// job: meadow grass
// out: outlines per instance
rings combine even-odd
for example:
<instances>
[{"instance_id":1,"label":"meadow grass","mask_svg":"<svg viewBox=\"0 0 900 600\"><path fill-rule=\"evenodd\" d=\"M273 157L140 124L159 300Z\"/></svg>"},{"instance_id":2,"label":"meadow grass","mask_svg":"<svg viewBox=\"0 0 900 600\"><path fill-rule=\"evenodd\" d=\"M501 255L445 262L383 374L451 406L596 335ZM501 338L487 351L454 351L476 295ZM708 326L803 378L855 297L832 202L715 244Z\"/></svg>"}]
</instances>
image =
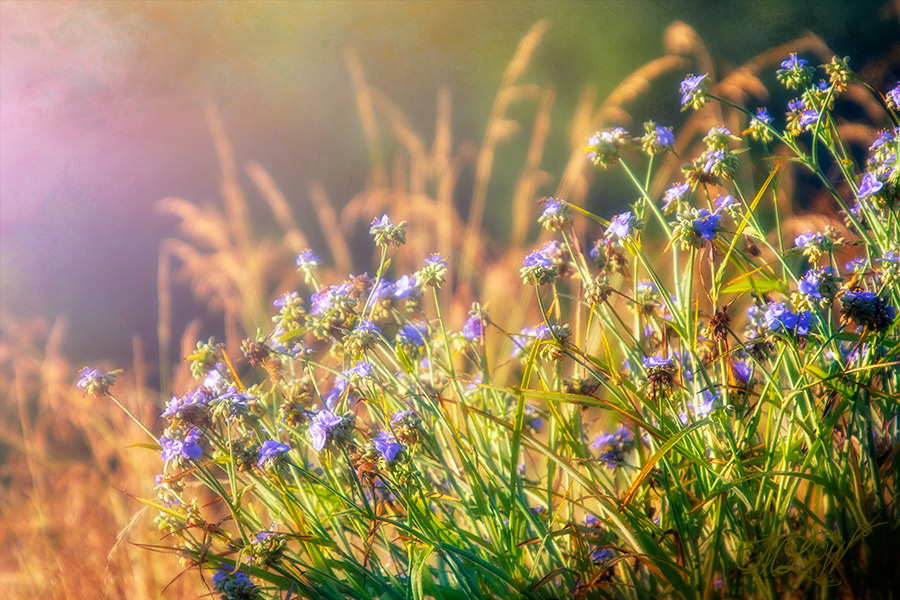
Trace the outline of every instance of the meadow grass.
<instances>
[{"instance_id":1,"label":"meadow grass","mask_svg":"<svg viewBox=\"0 0 900 600\"><path fill-rule=\"evenodd\" d=\"M29 495L10 492L10 509L36 515L30 527L7 516L19 563L16 590L51 589L60 598L105 592L155 598L174 573L161 559L140 560L125 539L175 554L186 572L167 593L206 584L224 597L448 598L880 596L896 558L897 334L887 309L900 303L896 286L896 165L880 155L867 165L881 188L868 195L860 155L898 115L854 78L839 95L840 80L805 97L818 114L789 135L741 108L763 88L762 77L792 50L833 58L813 35L699 83L688 101L704 102L671 137L650 125L645 135L600 130L612 123L632 124L625 107L667 73L686 71L692 54L699 74L714 66L692 29L677 23L666 34L670 54L639 69L599 104L586 92L570 126L570 158L551 197L535 202L555 178L540 169L554 92L518 82L543 31L541 23L526 36L504 77L482 145L452 148L449 94L438 95L438 119L430 150L386 96L367 83L358 62L349 59L373 167L368 188L338 211L315 183L309 189L311 208L328 244L328 260L316 258L287 201L262 166L250 163L245 172L284 230L283 239L262 238L251 229L251 207L223 127L212 109L206 113L222 169L223 209L167 198L159 208L180 218L183 237L166 241L159 261L162 388L176 391L163 413L145 386L138 341L132 380L86 369L77 391L62 385L72 371L52 350L29 348L22 333L6 351L23 431L6 434L35 490ZM510 203L511 235L498 243L481 225L498 150L519 130L531 130L527 156ZM47 544L48 511L78 494L81 489L93 548L114 547L101 579L70 545ZM196 323L180 336L180 365L171 372L173 278L189 282L195 295L225 320L225 340L198 343ZM68 428L87 443L84 474L69 472L68 497L59 495L52 461L41 458L42 426L63 413ZM620 171L635 183L635 201L619 215L593 214L585 204L598 173L590 159ZM794 214L795 178L811 176L831 207L814 218ZM117 489L138 490L163 535L132 519L128 494L95 483L114 473ZM385 212L371 224L373 262L355 271L349 234ZM877 114L875 125L843 122L827 106L837 96ZM473 200L464 218L453 203L463 170L474 171ZM526 127L507 117L510 103L536 102L534 121ZM115 527L89 526L102 504ZM284 269L299 254L298 272Z\"/></svg>"}]
</instances>

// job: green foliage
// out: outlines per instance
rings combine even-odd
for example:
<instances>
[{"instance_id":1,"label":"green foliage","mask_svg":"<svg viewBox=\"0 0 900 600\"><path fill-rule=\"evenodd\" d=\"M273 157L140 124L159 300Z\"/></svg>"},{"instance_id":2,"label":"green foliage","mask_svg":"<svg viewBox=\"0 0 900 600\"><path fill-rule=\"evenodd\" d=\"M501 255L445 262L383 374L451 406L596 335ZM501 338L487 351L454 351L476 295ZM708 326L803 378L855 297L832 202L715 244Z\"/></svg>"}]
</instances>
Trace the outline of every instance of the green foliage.
<instances>
[{"instance_id":1,"label":"green foliage","mask_svg":"<svg viewBox=\"0 0 900 600\"><path fill-rule=\"evenodd\" d=\"M721 597L773 598L879 594L891 589L881 578L900 528L897 501L898 408L900 339L896 323L898 246L898 130L881 132L862 167L841 137L833 106L854 76L841 59L830 81L808 87L783 128L716 95L716 86L692 83L685 105L726 110L758 140L751 153L726 127L713 127L683 169L688 186L673 181L662 202L652 196L655 157L677 145L654 123L647 124L646 165L639 168L641 145L622 128L593 135L587 146L598 165L623 170L638 192L628 211L608 220L557 198L544 200L540 221L556 238L526 256L521 272L525 292L533 292L539 321L515 335L504 331L506 312L477 308L459 332L445 319L438 288L448 274L435 254L419 272L390 281L390 247L405 244L406 232L384 240L388 217L375 221L372 232L382 249L376 280L361 275L331 286L319 285L307 261L302 268L313 291L307 308L286 294L272 329L244 345L246 365L209 342L190 357L198 388L171 401L163 415L169 427L160 442L166 465L153 505L172 549L204 569L219 569L215 587L224 597L394 598ZM846 224L800 234L788 250L779 215L781 170L805 169L843 213ZM742 166L760 154L767 159L769 142L791 155L791 164L766 160L762 183ZM609 225L587 254L573 215ZM781 77L792 86L810 85L812 69L792 58L793 77ZM884 111L896 124L898 116L889 101ZM452 257L445 290L454 282ZM290 304L290 330L282 328ZM764 224L774 214L774 233Z\"/></svg>"}]
</instances>

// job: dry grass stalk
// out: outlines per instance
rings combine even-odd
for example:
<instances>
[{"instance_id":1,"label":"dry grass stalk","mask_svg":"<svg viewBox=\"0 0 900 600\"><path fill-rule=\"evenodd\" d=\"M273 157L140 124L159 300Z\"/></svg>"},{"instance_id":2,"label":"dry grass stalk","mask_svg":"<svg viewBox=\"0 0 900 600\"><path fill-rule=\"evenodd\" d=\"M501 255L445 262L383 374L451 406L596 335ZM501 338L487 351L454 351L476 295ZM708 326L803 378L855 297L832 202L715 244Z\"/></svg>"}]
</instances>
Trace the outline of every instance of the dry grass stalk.
<instances>
[{"instance_id":1,"label":"dry grass stalk","mask_svg":"<svg viewBox=\"0 0 900 600\"><path fill-rule=\"evenodd\" d=\"M530 61L532 53L540 42L548 27L548 22L543 20L535 24L519 44L512 60L505 73L488 121L488 127L478 157L476 165L475 182L464 245L460 263L462 280L467 280L471 276L476 245L481 227L486 201L489 180L499 135L508 130L497 124L506 121L505 114L509 104L516 96L511 89Z\"/></svg>"},{"instance_id":2,"label":"dry grass stalk","mask_svg":"<svg viewBox=\"0 0 900 600\"><path fill-rule=\"evenodd\" d=\"M133 547L130 541L160 538L150 518L132 519L138 504L120 490L148 496L158 465L158 455L143 448L126 448L123 440L141 440L143 433L113 404L86 397L73 384L76 370L61 356L66 327L63 321L16 324L4 316L0 321L0 423L1 477L12 484L0 487L0 554L7 558L0 572L0 595L13 598L38 597L51 599L110 598L158 599L179 565L172 555L145 561L144 552ZM153 423L156 394L143 389L141 379L147 368L135 340L134 378L123 374L116 388L137 413ZM195 597L202 589L187 578L170 587L171 597Z\"/></svg>"}]
</instances>

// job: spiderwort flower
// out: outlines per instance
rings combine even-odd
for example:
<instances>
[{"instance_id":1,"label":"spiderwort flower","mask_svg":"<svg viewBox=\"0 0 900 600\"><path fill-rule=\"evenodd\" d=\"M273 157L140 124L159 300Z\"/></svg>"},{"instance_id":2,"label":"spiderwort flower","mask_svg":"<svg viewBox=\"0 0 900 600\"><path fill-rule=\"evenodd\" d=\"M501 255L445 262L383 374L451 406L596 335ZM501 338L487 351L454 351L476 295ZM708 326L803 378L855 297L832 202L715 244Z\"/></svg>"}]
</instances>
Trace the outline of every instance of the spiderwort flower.
<instances>
[{"instance_id":1,"label":"spiderwort flower","mask_svg":"<svg viewBox=\"0 0 900 600\"><path fill-rule=\"evenodd\" d=\"M670 368L674 366L674 362L672 358L663 358L661 354L657 354L649 357L645 357L642 361L643 366L648 370L662 368Z\"/></svg>"},{"instance_id":2,"label":"spiderwort flower","mask_svg":"<svg viewBox=\"0 0 900 600\"><path fill-rule=\"evenodd\" d=\"M714 204L714 213L718 214L724 212L734 216L737 214L740 208L740 203L730 194L716 196Z\"/></svg>"},{"instance_id":3,"label":"spiderwort flower","mask_svg":"<svg viewBox=\"0 0 900 600\"><path fill-rule=\"evenodd\" d=\"M894 132L884 129L879 132L879 134L870 146L868 151L874 152L881 148L891 144L895 138Z\"/></svg>"},{"instance_id":4,"label":"spiderwort flower","mask_svg":"<svg viewBox=\"0 0 900 600\"><path fill-rule=\"evenodd\" d=\"M711 212L706 209L699 210L699 218L693 220L693 226L696 233L706 241L712 241L715 237L716 232L720 229L720 224L722 216Z\"/></svg>"},{"instance_id":5,"label":"spiderwort flower","mask_svg":"<svg viewBox=\"0 0 900 600\"><path fill-rule=\"evenodd\" d=\"M737 154L723 148L718 149L708 149L692 160L690 164L682 166L682 171L688 181L694 189L701 183L718 183L720 178L732 178L738 166L738 159Z\"/></svg>"},{"instance_id":6,"label":"spiderwort flower","mask_svg":"<svg viewBox=\"0 0 900 600\"><path fill-rule=\"evenodd\" d=\"M374 346L377 342L382 332L370 319L360 319L356 324L355 328L351 331L343 338L342 342L347 349L353 354L360 354Z\"/></svg>"},{"instance_id":7,"label":"spiderwort flower","mask_svg":"<svg viewBox=\"0 0 900 600\"><path fill-rule=\"evenodd\" d=\"M225 368L225 364L217 364L215 369L210 370L204 378L202 384L203 387L214 392L219 392L225 389L226 385L226 382L220 370Z\"/></svg>"},{"instance_id":8,"label":"spiderwort flower","mask_svg":"<svg viewBox=\"0 0 900 600\"><path fill-rule=\"evenodd\" d=\"M208 423L209 419L208 404L213 395L209 394L212 390L204 386L195 390L181 398L175 396L167 403L166 410L160 415L162 419L177 420L196 425Z\"/></svg>"},{"instance_id":9,"label":"spiderwort flower","mask_svg":"<svg viewBox=\"0 0 900 600\"><path fill-rule=\"evenodd\" d=\"M820 80L815 84L808 87L804 92L802 96L806 104L808 109L814 109L828 111L833 109L834 105L834 93L830 93L831 91L829 84L824 80Z\"/></svg>"},{"instance_id":10,"label":"spiderwort flower","mask_svg":"<svg viewBox=\"0 0 900 600\"><path fill-rule=\"evenodd\" d=\"M414 411L410 409L396 412L391 419L391 426L398 440L404 444L411 445L419 443L422 439L421 418L416 415Z\"/></svg>"},{"instance_id":11,"label":"spiderwort flower","mask_svg":"<svg viewBox=\"0 0 900 600\"><path fill-rule=\"evenodd\" d=\"M407 222L403 221L395 225L385 213L381 218L373 220L370 230L370 234L374 236L375 243L379 246L386 247L391 246L398 247L406 243L406 230Z\"/></svg>"},{"instance_id":12,"label":"spiderwort flower","mask_svg":"<svg viewBox=\"0 0 900 600\"><path fill-rule=\"evenodd\" d=\"M590 557L592 564L600 564L605 562L613 558L614 554L612 550L608 548L596 548L592 550Z\"/></svg>"},{"instance_id":13,"label":"spiderwort flower","mask_svg":"<svg viewBox=\"0 0 900 600\"><path fill-rule=\"evenodd\" d=\"M819 121L820 116L819 112L813 109L807 109L800 115L799 125L803 128L808 130Z\"/></svg>"},{"instance_id":14,"label":"spiderwort flower","mask_svg":"<svg viewBox=\"0 0 900 600\"><path fill-rule=\"evenodd\" d=\"M671 389L674 382L674 377L678 370L674 360L670 357L664 359L660 353L643 359L642 363L647 372L647 376L651 397L658 399L662 394Z\"/></svg>"},{"instance_id":15,"label":"spiderwort flower","mask_svg":"<svg viewBox=\"0 0 900 600\"><path fill-rule=\"evenodd\" d=\"M466 321L462 329L462 336L467 340L474 343L478 342L483 335L484 329L484 321L482 317L478 315L472 315Z\"/></svg>"},{"instance_id":16,"label":"spiderwort flower","mask_svg":"<svg viewBox=\"0 0 900 600\"><path fill-rule=\"evenodd\" d=\"M773 119L766 108L764 107L758 109L754 115L750 120L748 131L753 139L766 143L770 142L773 138L773 133L771 127Z\"/></svg>"},{"instance_id":17,"label":"spiderwort flower","mask_svg":"<svg viewBox=\"0 0 900 600\"><path fill-rule=\"evenodd\" d=\"M296 263L300 270L308 272L316 269L321 262L321 259L314 255L312 250L306 249L297 256Z\"/></svg>"},{"instance_id":18,"label":"spiderwort flower","mask_svg":"<svg viewBox=\"0 0 900 600\"><path fill-rule=\"evenodd\" d=\"M867 266L867 259L864 257L858 257L848 261L845 265L845 270L859 274L863 274L866 270Z\"/></svg>"},{"instance_id":19,"label":"spiderwort flower","mask_svg":"<svg viewBox=\"0 0 900 600\"><path fill-rule=\"evenodd\" d=\"M597 165L604 169L615 165L620 155L620 151L631 144L627 131L621 127L617 127L611 131L605 131L599 132L589 138L587 152L588 150L588 158Z\"/></svg>"},{"instance_id":20,"label":"spiderwort flower","mask_svg":"<svg viewBox=\"0 0 900 600\"><path fill-rule=\"evenodd\" d=\"M192 427L184 436L183 439L178 439L164 436L159 439L161 450L161 457L163 461L168 462L180 458L186 460L196 459L203 455L202 449L197 442L201 435L201 430Z\"/></svg>"},{"instance_id":21,"label":"spiderwort flower","mask_svg":"<svg viewBox=\"0 0 900 600\"><path fill-rule=\"evenodd\" d=\"M213 576L213 588L218 592L222 592L222 598L229 600L248 600L257 596L257 590L245 572L239 571L234 573L221 569Z\"/></svg>"},{"instance_id":22,"label":"spiderwort flower","mask_svg":"<svg viewBox=\"0 0 900 600\"><path fill-rule=\"evenodd\" d=\"M728 128L723 126L711 127L703 140L706 145L708 150L713 151L726 149L729 143L733 141L740 141L741 138L732 134Z\"/></svg>"},{"instance_id":23,"label":"spiderwort flower","mask_svg":"<svg viewBox=\"0 0 900 600\"><path fill-rule=\"evenodd\" d=\"M694 408L694 411L697 417L704 417L711 413L716 407L717 402L719 399L719 394L708 389L704 389L700 396L699 400Z\"/></svg>"},{"instance_id":24,"label":"spiderwort flower","mask_svg":"<svg viewBox=\"0 0 900 600\"><path fill-rule=\"evenodd\" d=\"M678 213L674 231L675 238L679 240L682 249L695 248L700 248L715 239L716 234L720 229L721 215L713 213L706 209L697 210L691 207L687 212Z\"/></svg>"},{"instance_id":25,"label":"spiderwort flower","mask_svg":"<svg viewBox=\"0 0 900 600\"><path fill-rule=\"evenodd\" d=\"M867 173L863 178L858 190L857 197L859 199L863 199L878 194L885 185L880 181L871 173Z\"/></svg>"},{"instance_id":26,"label":"spiderwort flower","mask_svg":"<svg viewBox=\"0 0 900 600\"><path fill-rule=\"evenodd\" d=\"M627 211L614 217L611 221L605 232L606 236L614 241L622 240L628 237L632 226L636 224L636 220L631 211Z\"/></svg>"},{"instance_id":27,"label":"spiderwort flower","mask_svg":"<svg viewBox=\"0 0 900 600\"><path fill-rule=\"evenodd\" d=\"M689 75L680 83L681 101L682 110L688 107L695 109L699 109L706 103L707 99L706 79L709 74L698 75L700 76Z\"/></svg>"},{"instance_id":28,"label":"spiderwort flower","mask_svg":"<svg viewBox=\"0 0 900 600\"><path fill-rule=\"evenodd\" d=\"M340 432L341 428L345 425L345 419L335 414L328 410L319 410L310 421L308 426L313 448L318 452L321 452L331 440L335 439Z\"/></svg>"},{"instance_id":29,"label":"spiderwort flower","mask_svg":"<svg viewBox=\"0 0 900 600\"><path fill-rule=\"evenodd\" d=\"M611 433L602 433L596 436L591 444L591 448L598 449L602 451L600 459L606 461L608 468L615 468L624 463L624 455L634 446L634 437L631 431L620 425Z\"/></svg>"},{"instance_id":30,"label":"spiderwort flower","mask_svg":"<svg viewBox=\"0 0 900 600\"><path fill-rule=\"evenodd\" d=\"M799 282L798 287L800 293L816 299L821 299L822 295L819 289L819 284L817 274L814 270L809 270Z\"/></svg>"},{"instance_id":31,"label":"spiderwort flower","mask_svg":"<svg viewBox=\"0 0 900 600\"><path fill-rule=\"evenodd\" d=\"M398 279L394 285L393 297L400 299L406 299L411 297L415 298L421 295L421 291L416 277L408 275L403 275Z\"/></svg>"},{"instance_id":32,"label":"spiderwort flower","mask_svg":"<svg viewBox=\"0 0 900 600\"><path fill-rule=\"evenodd\" d=\"M900 82L895 87L888 91L885 96L886 102L889 107L896 111L900 110Z\"/></svg>"},{"instance_id":33,"label":"spiderwort flower","mask_svg":"<svg viewBox=\"0 0 900 600\"><path fill-rule=\"evenodd\" d=\"M393 298L396 291L396 287L394 283L385 279L381 279L374 287L371 291L371 297L370 301L373 303L379 303L385 301L389 301Z\"/></svg>"},{"instance_id":34,"label":"spiderwort flower","mask_svg":"<svg viewBox=\"0 0 900 600\"><path fill-rule=\"evenodd\" d=\"M447 273L447 262L438 254L433 254L425 259L425 266L415 273L415 278L416 284L420 287L428 286L440 288L446 279Z\"/></svg>"},{"instance_id":35,"label":"spiderwort flower","mask_svg":"<svg viewBox=\"0 0 900 600\"><path fill-rule=\"evenodd\" d=\"M796 53L791 53L788 59L781 62L781 69L776 70L776 76L777 80L789 89L796 89L807 86L812 80L813 69L807 65L810 64L804 59L798 58Z\"/></svg>"},{"instance_id":36,"label":"spiderwort flower","mask_svg":"<svg viewBox=\"0 0 900 600\"><path fill-rule=\"evenodd\" d=\"M847 56L840 58L837 56L833 56L832 60L827 64L823 66L829 77L829 83L835 90L835 92L840 93L844 91L853 75L849 65L849 57Z\"/></svg>"},{"instance_id":37,"label":"spiderwort flower","mask_svg":"<svg viewBox=\"0 0 900 600\"><path fill-rule=\"evenodd\" d=\"M252 394L240 391L234 386L229 386L229 388L218 396L210 401L210 409L213 416L230 422L236 419L241 419L250 416L252 412L251 404L255 402L256 398Z\"/></svg>"},{"instance_id":38,"label":"spiderwort flower","mask_svg":"<svg viewBox=\"0 0 900 600\"><path fill-rule=\"evenodd\" d=\"M662 208L664 213L668 214L675 210L681 210L687 195L691 188L690 183L681 183L673 185L666 190L663 197L664 203Z\"/></svg>"},{"instance_id":39,"label":"spiderwort flower","mask_svg":"<svg viewBox=\"0 0 900 600\"><path fill-rule=\"evenodd\" d=\"M645 134L641 139L643 150L650 155L656 155L672 149L674 145L674 135L671 127L658 126L654 121L649 121L644 124Z\"/></svg>"},{"instance_id":40,"label":"spiderwort flower","mask_svg":"<svg viewBox=\"0 0 900 600\"><path fill-rule=\"evenodd\" d=\"M117 378L119 371L114 371L106 373L101 373L98 369L94 369L87 367L83 367L79 372L80 378L77 383L77 387L85 388L85 392L95 397L103 396L107 394Z\"/></svg>"},{"instance_id":41,"label":"spiderwort flower","mask_svg":"<svg viewBox=\"0 0 900 600\"><path fill-rule=\"evenodd\" d=\"M810 269L801 279L798 284L798 292L805 297L806 302L816 301L823 306L830 304L838 291L838 287L837 283L841 278L831 266L825 266L818 269Z\"/></svg>"},{"instance_id":42,"label":"spiderwort flower","mask_svg":"<svg viewBox=\"0 0 900 600\"><path fill-rule=\"evenodd\" d=\"M406 324L401 328L397 334L397 343L403 347L412 347L420 349L425 346L425 341L423 335L425 330L425 326L418 327L412 324Z\"/></svg>"},{"instance_id":43,"label":"spiderwort flower","mask_svg":"<svg viewBox=\"0 0 900 600\"><path fill-rule=\"evenodd\" d=\"M553 325L552 331L544 322L532 328L525 327L517 334L510 336L514 344L514 346L511 357L527 356L535 343L541 340L550 340L555 337L561 340L567 340L570 334L568 325Z\"/></svg>"},{"instance_id":44,"label":"spiderwort flower","mask_svg":"<svg viewBox=\"0 0 900 600\"><path fill-rule=\"evenodd\" d=\"M337 285L333 285L323 289L313 294L310 299L312 315L324 315L333 311L340 312L344 312L349 310L357 303L350 295L351 285L347 282Z\"/></svg>"},{"instance_id":45,"label":"spiderwort flower","mask_svg":"<svg viewBox=\"0 0 900 600\"><path fill-rule=\"evenodd\" d=\"M787 309L783 303L773 303L768 306L765 313L765 322L770 332L777 333L783 331L787 333L802 336L808 335L813 316L812 312L807 310L797 314L792 311Z\"/></svg>"},{"instance_id":46,"label":"spiderwort flower","mask_svg":"<svg viewBox=\"0 0 900 600\"><path fill-rule=\"evenodd\" d=\"M302 307L303 300L299 293L295 291L286 293L274 301L273 302L273 306L277 308L290 310Z\"/></svg>"},{"instance_id":47,"label":"spiderwort flower","mask_svg":"<svg viewBox=\"0 0 900 600\"><path fill-rule=\"evenodd\" d=\"M839 238L835 239L838 235L835 231L828 229L825 234L818 232L807 231L795 238L794 242L796 247L801 248L804 255L809 257L811 261L815 262L821 256L826 253L831 251L836 247L841 244L843 240Z\"/></svg>"},{"instance_id":48,"label":"spiderwort flower","mask_svg":"<svg viewBox=\"0 0 900 600\"><path fill-rule=\"evenodd\" d=\"M847 290L841 298L842 305L841 312L841 322L846 323L852 323L875 332L882 332L888 329L896 318L896 312L893 306L889 305L885 299L872 292L858 288Z\"/></svg>"},{"instance_id":49,"label":"spiderwort flower","mask_svg":"<svg viewBox=\"0 0 900 600\"><path fill-rule=\"evenodd\" d=\"M730 369L733 380L736 385L743 388L747 388L751 380L752 372L750 366L744 361L735 360L730 365L731 369Z\"/></svg>"},{"instance_id":50,"label":"spiderwort flower","mask_svg":"<svg viewBox=\"0 0 900 600\"><path fill-rule=\"evenodd\" d=\"M399 454L404 450L404 446L399 442L395 436L387 432L383 431L371 439L377 451L388 464L393 463Z\"/></svg>"},{"instance_id":51,"label":"spiderwort flower","mask_svg":"<svg viewBox=\"0 0 900 600\"><path fill-rule=\"evenodd\" d=\"M723 149L718 149L706 154L703 169L704 172L708 174L713 174L717 166L724 161L725 156Z\"/></svg>"},{"instance_id":52,"label":"spiderwort flower","mask_svg":"<svg viewBox=\"0 0 900 600\"><path fill-rule=\"evenodd\" d=\"M281 458L283 454L287 453L290 449L288 445L273 439L265 440L259 450L259 458L257 464L258 467L263 467L264 464L268 466L274 465Z\"/></svg>"},{"instance_id":53,"label":"spiderwort flower","mask_svg":"<svg viewBox=\"0 0 900 600\"><path fill-rule=\"evenodd\" d=\"M523 261L523 266L520 270L520 274L524 282L536 285L543 285L552 284L556 279L559 274L558 268L551 259L540 251L536 251L528 255Z\"/></svg>"},{"instance_id":54,"label":"spiderwort flower","mask_svg":"<svg viewBox=\"0 0 900 600\"><path fill-rule=\"evenodd\" d=\"M363 361L359 361L351 368L347 369L344 373L345 377L352 379L355 378L364 378L372 376L373 368L370 362Z\"/></svg>"},{"instance_id":55,"label":"spiderwort flower","mask_svg":"<svg viewBox=\"0 0 900 600\"><path fill-rule=\"evenodd\" d=\"M814 233L810 231L806 231L795 238L794 242L796 247L800 248L804 248L812 244L821 245L825 242L824 237L821 233Z\"/></svg>"},{"instance_id":56,"label":"spiderwort flower","mask_svg":"<svg viewBox=\"0 0 900 600\"><path fill-rule=\"evenodd\" d=\"M534 432L539 433L543 427L544 421L537 409L536 409L530 405L526 405L524 409L524 426L533 430Z\"/></svg>"},{"instance_id":57,"label":"spiderwort flower","mask_svg":"<svg viewBox=\"0 0 900 600\"><path fill-rule=\"evenodd\" d=\"M570 227L573 223L573 217L568 205L562 200L551 197L545 197L539 202L543 203L543 211L538 220L547 230L552 231L561 230Z\"/></svg>"}]
</instances>

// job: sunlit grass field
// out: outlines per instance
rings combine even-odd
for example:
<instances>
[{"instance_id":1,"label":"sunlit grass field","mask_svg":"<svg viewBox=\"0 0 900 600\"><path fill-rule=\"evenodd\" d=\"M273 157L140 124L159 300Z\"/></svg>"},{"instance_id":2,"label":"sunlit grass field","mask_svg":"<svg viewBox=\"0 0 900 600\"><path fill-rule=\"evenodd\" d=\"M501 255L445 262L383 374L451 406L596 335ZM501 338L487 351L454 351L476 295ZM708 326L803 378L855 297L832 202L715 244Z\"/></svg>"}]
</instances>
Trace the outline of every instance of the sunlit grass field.
<instances>
[{"instance_id":1,"label":"sunlit grass field","mask_svg":"<svg viewBox=\"0 0 900 600\"><path fill-rule=\"evenodd\" d=\"M810 230L848 239L864 229L844 216L832 196L860 197L856 179L839 177L857 168L882 128L897 125L872 91L853 81L841 97L845 110L867 118L830 121L820 148L839 146L846 161L821 162L825 185L809 185L809 175L783 145L751 146L729 178L743 186L747 218L728 222L726 242L681 248L658 209L650 207L685 176L681 166L705 151L707 132L718 126L749 138L746 110L754 111L774 72L791 51L827 65L834 55L815 35L787 43L720 73L693 29L676 22L665 32L666 54L640 68L606 94L588 88L568 123L552 122L555 90L528 83L527 68L546 28L539 22L522 41L501 79L483 140L454 140L450 94L437 92L434 131L418 132L352 56L347 59L371 162L367 187L341 207L315 182L303 200L286 198L262 165L237 163L220 118L212 107L205 113L221 169L219 204L163 198L157 208L179 220L178 230L161 246L159 265L159 356L145 357L141 338L133 339L133 357L110 357L100 371L120 370L111 398L74 387L81 367L60 355L66 323L1 321L0 374L2 389L2 584L16 597L216 597L213 566L230 571L252 552L253 529L283 534L290 560L253 562L252 578L274 597L856 597L888 597L891 541L897 534L897 333L823 326L815 340L771 339L772 362L737 343L753 293L761 305L787 299L802 274L792 240ZM400 478L393 463L364 445L336 448L315 468L309 447L295 450L308 462L238 471L231 433L287 442L305 438L307 422L284 425L274 399L288 398L286 369L305 386L304 411L322 403L326 382L366 357L396 387L403 370L413 380L409 404L433 429L408 435L403 457L422 447L422 462ZM417 366L403 340L373 350L323 353L303 376L298 360L250 366L250 343L292 343L291 331L271 332L278 300L293 290L320 291L365 271L374 280L417 272L434 252L450 263L444 285L428 289L417 309L389 311L395 329L426 322L428 367ZM587 303L589 244L610 235L612 216L627 211L626 205L602 212L589 202L591 190L614 172L599 171L586 150L596 132L623 125L639 137L644 116L631 108L660 84L692 73L709 73L709 94L720 100L684 114L669 150L656 155L630 201L641 213L643 236L605 249L607 262L623 262ZM255 389L260 399L255 422L221 426L204 459L176 460L165 470L158 448L167 423L159 417L171 396L184 397L197 387L201 319L224 324L217 357L231 385ZM698 414L691 381L669 397L639 365L641 356L667 361L671 350L692 356L680 369L718 382L719 410ZM896 249L896 190L870 236L825 252L836 266L856 257L883 258ZM355 406L344 398L336 405L357 417L368 435L408 399L370 388ZM565 245L568 257L554 263L556 286L523 284L523 259L555 238ZM874 348L842 377L825 372L804 346L835 349L843 342ZM407 226L404 244L383 255L365 232L382 213ZM174 328L176 286L185 286L209 310L181 332ZM511 144L527 147L524 163L502 171L518 173L507 197L491 195L497 168ZM560 174L543 170L549 130L567 128L570 158ZM547 207L544 197L560 198L575 218L556 233L538 224ZM313 279L294 264L318 230L327 244ZM896 280L875 279L878 263L872 262L841 289L871 280L897 306ZM196 501L188 519L175 504L161 507L155 486ZM448 335L484 313L475 349ZM699 333L734 302L733 323L720 319L722 346ZM414 480L448 525L431 524L425 499L399 493ZM754 367L756 385L737 383L731 369L739 358ZM709 204L730 185L706 180L695 195ZM555 332L538 344L517 335L542 323ZM328 492L310 500L297 490L320 476ZM508 215L507 234L487 230L487 213ZM276 233L253 226L261 210L280 226ZM735 245L741 232L756 227L755 248ZM321 351L328 342L304 331L293 334ZM720 257L741 254L727 274ZM572 328L564 337L551 327L565 320ZM451 481L442 488L435 473L443 468ZM668 286L679 299L673 303L659 292ZM851 439L850 431L869 431L869 438ZM211 481L231 484L224 496ZM391 492L375 498L375 482ZM307 524L318 510L323 525Z\"/></svg>"}]
</instances>

